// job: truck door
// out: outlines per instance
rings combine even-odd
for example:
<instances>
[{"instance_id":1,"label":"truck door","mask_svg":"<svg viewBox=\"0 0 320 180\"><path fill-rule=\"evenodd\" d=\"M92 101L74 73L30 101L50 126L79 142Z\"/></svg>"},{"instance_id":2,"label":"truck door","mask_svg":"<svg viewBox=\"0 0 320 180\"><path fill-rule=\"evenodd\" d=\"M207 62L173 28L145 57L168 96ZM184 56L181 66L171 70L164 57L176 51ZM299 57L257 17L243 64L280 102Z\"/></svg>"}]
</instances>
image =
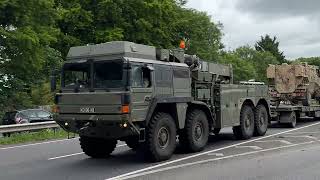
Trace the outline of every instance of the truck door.
<instances>
[{"instance_id":1,"label":"truck door","mask_svg":"<svg viewBox=\"0 0 320 180\"><path fill-rule=\"evenodd\" d=\"M155 64L154 66L155 70L154 71L155 81L154 92L154 96L171 97L173 96L173 70L171 66L169 65L165 65Z\"/></svg>"},{"instance_id":2,"label":"truck door","mask_svg":"<svg viewBox=\"0 0 320 180\"><path fill-rule=\"evenodd\" d=\"M132 112L132 120L135 121L143 121L145 120L150 101L152 97L153 87L153 83L152 79L153 69L152 65L148 65L141 63L133 63L131 67L131 94L132 108L131 106Z\"/></svg>"}]
</instances>

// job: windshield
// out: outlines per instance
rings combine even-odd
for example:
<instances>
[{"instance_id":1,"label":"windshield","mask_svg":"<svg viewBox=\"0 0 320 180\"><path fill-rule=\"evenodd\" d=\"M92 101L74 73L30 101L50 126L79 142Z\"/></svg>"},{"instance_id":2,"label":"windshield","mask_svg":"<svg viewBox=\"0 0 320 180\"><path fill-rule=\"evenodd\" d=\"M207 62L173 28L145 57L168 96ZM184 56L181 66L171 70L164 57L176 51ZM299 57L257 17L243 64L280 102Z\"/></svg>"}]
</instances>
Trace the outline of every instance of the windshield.
<instances>
[{"instance_id":1,"label":"windshield","mask_svg":"<svg viewBox=\"0 0 320 180\"><path fill-rule=\"evenodd\" d=\"M63 78L64 79L63 83L63 87L68 88L76 88L77 86L80 88L89 88L90 86L90 64L88 63L76 63L74 64L66 64L64 65Z\"/></svg>"},{"instance_id":2,"label":"windshield","mask_svg":"<svg viewBox=\"0 0 320 180\"><path fill-rule=\"evenodd\" d=\"M64 65L62 87L69 89L81 89L86 88L101 89L105 89L124 88L126 84L125 77L123 69L123 60L111 60L109 61L99 61L94 62L94 61L82 63L68 63ZM94 76L92 81L91 74ZM93 72L90 72L92 68Z\"/></svg>"},{"instance_id":3,"label":"windshield","mask_svg":"<svg viewBox=\"0 0 320 180\"><path fill-rule=\"evenodd\" d=\"M104 88L102 89L109 88L117 88L124 87L125 85L123 78L123 65L122 61L111 61L107 62L95 62L94 65L94 87L97 88Z\"/></svg>"}]
</instances>

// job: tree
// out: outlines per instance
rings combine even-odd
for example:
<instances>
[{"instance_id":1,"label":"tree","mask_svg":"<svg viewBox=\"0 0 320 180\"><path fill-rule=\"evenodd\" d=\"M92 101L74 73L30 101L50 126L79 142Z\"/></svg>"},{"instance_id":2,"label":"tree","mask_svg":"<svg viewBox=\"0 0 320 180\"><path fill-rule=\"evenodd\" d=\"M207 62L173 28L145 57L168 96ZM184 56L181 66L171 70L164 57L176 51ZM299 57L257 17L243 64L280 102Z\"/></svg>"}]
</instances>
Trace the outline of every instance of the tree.
<instances>
[{"instance_id":1,"label":"tree","mask_svg":"<svg viewBox=\"0 0 320 180\"><path fill-rule=\"evenodd\" d=\"M218 62L224 64L231 64L233 68L234 80L234 82L237 82L246 80L253 79L256 77L256 73L257 73L253 64L249 61L245 59L241 58L237 52L236 49L235 51L223 52L221 53L219 57Z\"/></svg>"},{"instance_id":2,"label":"tree","mask_svg":"<svg viewBox=\"0 0 320 180\"><path fill-rule=\"evenodd\" d=\"M43 70L49 68L53 65L57 65L60 57L58 56L59 52L49 46L54 42L57 41L56 36L58 34L59 30L55 28L55 22L57 15L53 0L30 0L26 1L22 0L5 0L0 2L0 59L1 63L0 70L0 96L1 94L0 105L1 110L9 109L15 105L28 106L32 103L29 100L31 85L39 85L48 79L48 72Z\"/></svg>"},{"instance_id":3,"label":"tree","mask_svg":"<svg viewBox=\"0 0 320 180\"><path fill-rule=\"evenodd\" d=\"M278 43L277 39L275 35L272 39L269 35L265 35L264 38L262 35L260 41L257 41L255 45L255 49L258 51L263 52L270 52L273 56L277 58L277 60L281 63L288 62L285 59L285 55L284 57L283 52L280 52L279 47L279 41Z\"/></svg>"},{"instance_id":4,"label":"tree","mask_svg":"<svg viewBox=\"0 0 320 180\"><path fill-rule=\"evenodd\" d=\"M174 48L178 47L180 40L184 38L188 39L190 43L187 53L196 54L205 59L213 59L214 57L222 47L221 40L222 35L220 25L212 22L210 17L205 13L183 7L186 1L174 0L151 1L139 0L132 1L130 0L100 0L90 1L74 0L70 1L64 0L56 0L56 6L59 10L60 18L58 22L61 33L59 36L60 41L56 44L56 48L65 56L70 46L83 45L90 43L102 43L110 41L123 40L165 48Z\"/></svg>"},{"instance_id":5,"label":"tree","mask_svg":"<svg viewBox=\"0 0 320 180\"><path fill-rule=\"evenodd\" d=\"M275 57L269 52L261 52L257 51L251 47L249 46L243 46L238 48L233 51L227 52L223 52L222 54L219 62L226 64L232 64L234 69L234 78L236 82L239 81L244 80L255 79L256 81L260 81L267 82L266 71L267 68L269 64L275 64L279 63Z\"/></svg>"},{"instance_id":6,"label":"tree","mask_svg":"<svg viewBox=\"0 0 320 180\"><path fill-rule=\"evenodd\" d=\"M216 61L219 54L219 51L223 48L223 44L221 42L222 34L221 30L223 25L219 23L217 24L211 21L211 17L206 14L207 13L197 11L192 9L186 9L180 8L179 10L178 17L176 25L176 34L180 34L176 38L175 42L179 42L179 38L180 39L184 38L188 40L187 44L190 44L186 52L186 53L191 54L196 54L201 58L207 60L211 60Z\"/></svg>"},{"instance_id":7,"label":"tree","mask_svg":"<svg viewBox=\"0 0 320 180\"><path fill-rule=\"evenodd\" d=\"M315 65L320 67L320 57L312 57L308 58L299 58L294 61L294 63L297 63L306 62L311 65Z\"/></svg>"}]
</instances>

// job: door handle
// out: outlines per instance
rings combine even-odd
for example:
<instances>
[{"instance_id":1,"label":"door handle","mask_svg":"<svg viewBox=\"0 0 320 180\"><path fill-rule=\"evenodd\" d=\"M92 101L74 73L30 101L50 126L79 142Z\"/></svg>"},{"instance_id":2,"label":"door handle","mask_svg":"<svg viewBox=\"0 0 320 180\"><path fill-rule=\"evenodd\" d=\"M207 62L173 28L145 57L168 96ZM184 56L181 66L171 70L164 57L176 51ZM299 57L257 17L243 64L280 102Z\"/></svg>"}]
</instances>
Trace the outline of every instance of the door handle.
<instances>
[{"instance_id":1,"label":"door handle","mask_svg":"<svg viewBox=\"0 0 320 180\"><path fill-rule=\"evenodd\" d=\"M151 96L145 96L144 100L147 102L150 102L151 100Z\"/></svg>"}]
</instances>

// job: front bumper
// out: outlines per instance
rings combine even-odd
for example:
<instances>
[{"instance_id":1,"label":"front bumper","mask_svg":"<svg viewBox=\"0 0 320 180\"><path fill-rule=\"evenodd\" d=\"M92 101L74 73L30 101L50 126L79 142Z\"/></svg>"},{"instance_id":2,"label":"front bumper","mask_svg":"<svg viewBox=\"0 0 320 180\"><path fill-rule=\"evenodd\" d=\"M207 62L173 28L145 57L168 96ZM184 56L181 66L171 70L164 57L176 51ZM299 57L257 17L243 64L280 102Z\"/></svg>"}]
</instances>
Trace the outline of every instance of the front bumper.
<instances>
[{"instance_id":1,"label":"front bumper","mask_svg":"<svg viewBox=\"0 0 320 180\"><path fill-rule=\"evenodd\" d=\"M83 136L97 137L101 138L114 139L118 139L129 136L138 134L135 127L129 121L129 114L117 115L82 115L60 114L55 116L55 121L65 130L69 132L76 133ZM126 124L126 127L123 125Z\"/></svg>"}]
</instances>

